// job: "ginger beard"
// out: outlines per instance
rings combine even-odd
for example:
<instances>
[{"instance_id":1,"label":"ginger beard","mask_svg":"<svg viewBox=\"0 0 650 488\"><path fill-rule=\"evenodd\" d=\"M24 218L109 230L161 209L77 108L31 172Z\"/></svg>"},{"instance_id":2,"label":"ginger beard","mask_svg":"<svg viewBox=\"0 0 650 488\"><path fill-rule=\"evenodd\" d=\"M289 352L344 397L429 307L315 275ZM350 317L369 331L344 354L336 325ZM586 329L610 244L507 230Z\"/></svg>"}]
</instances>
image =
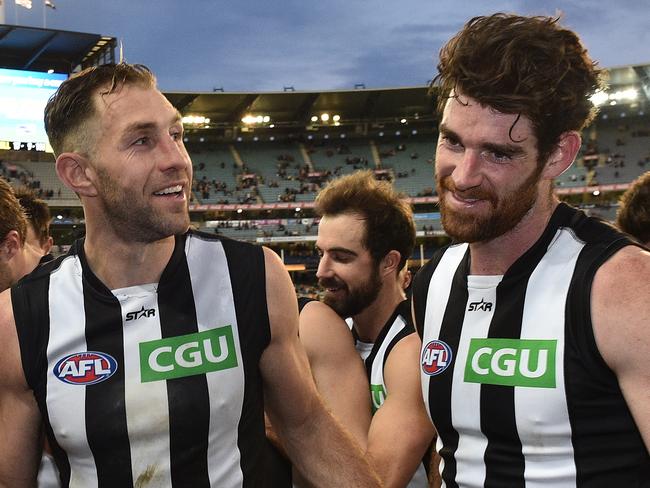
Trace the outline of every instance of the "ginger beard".
<instances>
[{"instance_id":1,"label":"ginger beard","mask_svg":"<svg viewBox=\"0 0 650 488\"><path fill-rule=\"evenodd\" d=\"M340 317L345 318L351 317L360 313L375 301L381 289L382 284L379 272L379 265L373 267L368 278L357 285L353 287L336 277L320 278L319 285L327 290L322 301L332 308Z\"/></svg>"},{"instance_id":2,"label":"ginger beard","mask_svg":"<svg viewBox=\"0 0 650 488\"><path fill-rule=\"evenodd\" d=\"M460 192L456 189L451 176L436 177L436 187L439 198L442 225L447 234L458 242L472 243L489 241L502 235L513 229L533 207L537 199L538 193L538 184L543 167L539 164L534 172L520 185L514 189L501 195L487 189L476 188ZM447 205L446 198L451 192L455 192L460 196L467 199L478 199L487 201L491 208L489 212L478 214L474 212L464 212Z\"/></svg>"}]
</instances>

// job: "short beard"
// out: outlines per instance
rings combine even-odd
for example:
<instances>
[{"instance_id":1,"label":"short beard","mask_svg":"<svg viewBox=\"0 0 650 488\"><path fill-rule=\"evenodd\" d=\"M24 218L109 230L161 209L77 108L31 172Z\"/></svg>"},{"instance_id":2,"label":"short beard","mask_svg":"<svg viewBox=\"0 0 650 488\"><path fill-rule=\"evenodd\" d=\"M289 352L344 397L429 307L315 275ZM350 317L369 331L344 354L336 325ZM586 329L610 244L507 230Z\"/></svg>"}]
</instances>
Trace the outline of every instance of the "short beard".
<instances>
[{"instance_id":1,"label":"short beard","mask_svg":"<svg viewBox=\"0 0 650 488\"><path fill-rule=\"evenodd\" d=\"M441 214L441 222L446 233L456 241L470 243L490 241L514 229L535 204L538 196L538 189L537 185L542 168L538 167L522 184L511 192L500 197L489 191L481 190L467 192L462 196L487 200L492 208L491 214L484 216L477 216L460 212L452 209L446 205L446 196L455 189L452 178L448 176L442 179L437 179L436 184Z\"/></svg>"},{"instance_id":2,"label":"short beard","mask_svg":"<svg viewBox=\"0 0 650 488\"><path fill-rule=\"evenodd\" d=\"M347 292L347 296L341 300L337 300L326 294L323 300L330 307L341 317L345 319L359 314L374 302L378 296L382 286L381 278L379 272L379 266L375 266L368 279L359 285L356 289L352 290L343 282L335 278L326 278L319 280L319 284L324 287L343 287Z\"/></svg>"},{"instance_id":3,"label":"short beard","mask_svg":"<svg viewBox=\"0 0 650 488\"><path fill-rule=\"evenodd\" d=\"M99 196L103 204L105 214L109 223L120 237L125 240L146 243L156 242L175 234L183 234L190 225L189 214L187 210L180 224L169 215L162 215L151 208L144 207L144 203L131 191L122 189L109 174L106 170L98 168L97 173L101 188Z\"/></svg>"}]
</instances>

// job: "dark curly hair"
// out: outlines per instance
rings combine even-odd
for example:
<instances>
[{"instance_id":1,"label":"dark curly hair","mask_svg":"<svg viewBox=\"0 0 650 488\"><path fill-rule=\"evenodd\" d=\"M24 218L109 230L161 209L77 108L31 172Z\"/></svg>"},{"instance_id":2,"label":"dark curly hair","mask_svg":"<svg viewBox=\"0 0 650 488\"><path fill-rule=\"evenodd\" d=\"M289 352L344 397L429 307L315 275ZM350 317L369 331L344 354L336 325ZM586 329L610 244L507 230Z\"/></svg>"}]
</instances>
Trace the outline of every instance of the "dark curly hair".
<instances>
[{"instance_id":1,"label":"dark curly hair","mask_svg":"<svg viewBox=\"0 0 650 488\"><path fill-rule=\"evenodd\" d=\"M144 65L121 62L117 64L108 64L88 68L72 76L62 84L48 102L45 109L44 122L49 141L56 155L66 151L72 151L89 150L86 143L87 132L84 128L84 124L97 113L93 97L98 90L102 89L100 96L108 95L120 89L124 84L151 87L156 87L156 79L152 72Z\"/></svg>"},{"instance_id":2,"label":"dark curly hair","mask_svg":"<svg viewBox=\"0 0 650 488\"><path fill-rule=\"evenodd\" d=\"M620 229L634 237L646 245L650 245L650 170L635 180L630 187L621 197L619 201L620 206L617 215L617 224Z\"/></svg>"},{"instance_id":3,"label":"dark curly hair","mask_svg":"<svg viewBox=\"0 0 650 488\"><path fill-rule=\"evenodd\" d=\"M461 93L503 113L518 114L531 120L538 143L540 165L547 159L562 133L573 130L579 131L589 124L597 112L589 97L604 86L602 72L590 58L576 34L558 24L559 18L539 16L526 17L502 13L497 13L490 16L475 17L465 24L464 28L441 49L437 76L431 86L439 84L438 111L440 116L448 98Z\"/></svg>"},{"instance_id":4,"label":"dark curly hair","mask_svg":"<svg viewBox=\"0 0 650 488\"><path fill-rule=\"evenodd\" d=\"M340 177L329 183L318 195L315 202L316 213L321 216L333 216L354 212L363 216L366 224L363 246L368 249L375 263L379 263L382 258L392 250L397 250L400 254L401 258L398 270L401 270L412 253L415 245L415 228L411 206L393 187L390 182L377 180L371 171L365 170Z\"/></svg>"}]
</instances>

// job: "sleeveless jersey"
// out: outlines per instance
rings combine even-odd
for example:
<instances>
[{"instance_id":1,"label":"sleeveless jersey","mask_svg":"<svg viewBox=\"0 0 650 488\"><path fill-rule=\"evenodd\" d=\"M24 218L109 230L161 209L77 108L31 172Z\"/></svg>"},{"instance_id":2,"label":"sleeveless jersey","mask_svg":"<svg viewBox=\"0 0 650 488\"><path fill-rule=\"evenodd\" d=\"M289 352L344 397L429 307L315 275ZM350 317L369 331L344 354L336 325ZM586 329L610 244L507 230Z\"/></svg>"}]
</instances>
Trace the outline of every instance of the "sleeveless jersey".
<instances>
[{"instance_id":1,"label":"sleeveless jersey","mask_svg":"<svg viewBox=\"0 0 650 488\"><path fill-rule=\"evenodd\" d=\"M68 254L44 265L11 290L24 373L38 403L63 486L104 487L148 486L165 487L263 487L268 448L264 430L262 384L258 361L270 338L265 289L264 256L261 248L192 231L177 237L174 251L158 283L111 291L91 272L84 255L83 241L77 241Z\"/></svg>"},{"instance_id":2,"label":"sleeveless jersey","mask_svg":"<svg viewBox=\"0 0 650 488\"><path fill-rule=\"evenodd\" d=\"M384 368L389 355L395 345L402 339L415 331L412 321L411 315L410 300L404 300L399 304L378 335L368 355L364 360L370 384L373 414L381 407L385 400L388 392L384 379ZM407 488L423 488L428 486L427 477L427 467L424 460L418 467ZM352 328L359 351L360 342L358 337Z\"/></svg>"},{"instance_id":3,"label":"sleeveless jersey","mask_svg":"<svg viewBox=\"0 0 650 488\"><path fill-rule=\"evenodd\" d=\"M384 380L384 368L389 355L395 345L402 339L415 331L412 323L410 305L410 300L405 300L399 304L378 335L368 355L364 360L367 373L369 379L373 413L384 403L387 393L387 389ZM353 334L357 343L360 342L353 328Z\"/></svg>"},{"instance_id":4,"label":"sleeveless jersey","mask_svg":"<svg viewBox=\"0 0 650 488\"><path fill-rule=\"evenodd\" d=\"M650 487L650 458L612 371L607 367L597 348L590 319L590 294L593 277L600 265L630 241L611 226L560 203L539 241L511 266L503 277L467 276L470 268L468 244L453 245L438 252L416 276L414 294L416 321L422 340L421 377L424 400L438 432L437 448L441 456L440 470L445 487L538 487L543 488Z\"/></svg>"}]
</instances>

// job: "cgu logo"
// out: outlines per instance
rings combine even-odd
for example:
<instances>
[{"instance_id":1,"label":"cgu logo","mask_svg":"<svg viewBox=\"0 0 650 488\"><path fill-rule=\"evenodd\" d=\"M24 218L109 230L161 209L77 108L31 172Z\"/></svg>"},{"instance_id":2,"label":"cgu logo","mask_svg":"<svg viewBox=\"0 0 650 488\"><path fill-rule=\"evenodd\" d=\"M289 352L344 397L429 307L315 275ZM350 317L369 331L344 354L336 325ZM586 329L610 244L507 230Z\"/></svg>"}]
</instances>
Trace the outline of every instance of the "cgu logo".
<instances>
[{"instance_id":1,"label":"cgu logo","mask_svg":"<svg viewBox=\"0 0 650 488\"><path fill-rule=\"evenodd\" d=\"M485 302L483 298L482 298L480 302L471 302L469 305L468 311L486 311L488 312L492 310L492 305L494 305L490 302Z\"/></svg>"},{"instance_id":2,"label":"cgu logo","mask_svg":"<svg viewBox=\"0 0 650 488\"><path fill-rule=\"evenodd\" d=\"M198 333L162 339L139 344L140 354L141 382L149 382L191 376L236 367L238 363L236 354L233 334L231 326L226 326Z\"/></svg>"},{"instance_id":3,"label":"cgu logo","mask_svg":"<svg viewBox=\"0 0 650 488\"><path fill-rule=\"evenodd\" d=\"M372 402L372 411L373 415L383 404L386 397L386 393L384 388L382 384L374 384L370 383L370 390Z\"/></svg>"},{"instance_id":4,"label":"cgu logo","mask_svg":"<svg viewBox=\"0 0 650 488\"><path fill-rule=\"evenodd\" d=\"M151 317L155 316L155 309L145 309L143 305L142 307L139 311L129 312L126 315L126 321L136 320L143 317Z\"/></svg>"},{"instance_id":5,"label":"cgu logo","mask_svg":"<svg viewBox=\"0 0 650 488\"><path fill-rule=\"evenodd\" d=\"M557 340L482 339L471 339L465 370L465 382L512 386L521 386L543 388L555 388L555 363Z\"/></svg>"},{"instance_id":6,"label":"cgu logo","mask_svg":"<svg viewBox=\"0 0 650 488\"><path fill-rule=\"evenodd\" d=\"M446 370L451 363L452 359L452 351L449 345L442 341L438 340L431 341L422 349L421 360L422 371L429 376L434 376L439 374Z\"/></svg>"},{"instance_id":7,"label":"cgu logo","mask_svg":"<svg viewBox=\"0 0 650 488\"><path fill-rule=\"evenodd\" d=\"M118 369L117 362L113 357L106 353L91 351L70 354L57 362L53 370L54 375L60 380L68 384L81 385L90 385L102 382L111 377Z\"/></svg>"}]
</instances>

